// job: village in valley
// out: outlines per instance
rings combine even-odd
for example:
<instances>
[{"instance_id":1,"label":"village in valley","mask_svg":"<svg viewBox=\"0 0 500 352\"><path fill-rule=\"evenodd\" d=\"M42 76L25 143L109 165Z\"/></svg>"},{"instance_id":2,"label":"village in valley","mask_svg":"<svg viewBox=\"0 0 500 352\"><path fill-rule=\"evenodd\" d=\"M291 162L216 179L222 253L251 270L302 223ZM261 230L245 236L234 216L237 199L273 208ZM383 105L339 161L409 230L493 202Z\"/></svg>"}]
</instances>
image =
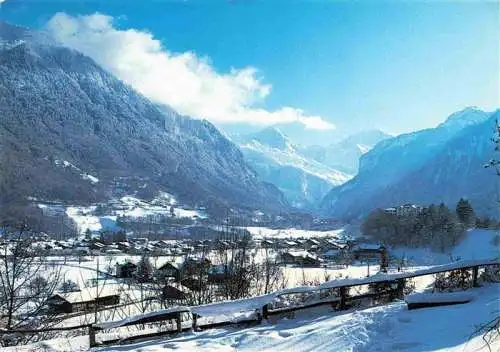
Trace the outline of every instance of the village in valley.
<instances>
[{"instance_id":1,"label":"village in valley","mask_svg":"<svg viewBox=\"0 0 500 352\"><path fill-rule=\"evenodd\" d=\"M363 236L363 231L372 231L370 217L362 225L331 228L338 224L327 219L309 219L307 226L317 229L268 227L258 226L263 219L262 212L251 213L246 220L226 218L219 225L202 214L202 209L188 211L180 206L164 208L163 213L157 207L154 218L146 204L137 200L128 208L122 206L108 214L95 210L77 211L70 207L64 213L75 226L76 235L57 240L45 233L34 233L28 229L2 233L1 252L7 267L24 267L24 272L2 274L3 281L12 274L13 285L28 279L27 287L11 296L19 302L8 307L9 323L13 331L34 331L30 334L2 333L2 344L8 345L31 341L77 336L87 337L78 343L91 347L123 340L131 343L146 336L163 336L193 329L207 329L224 326L243 326L255 324L264 319L278 321L309 309L327 307L342 311L351 307L368 307L387 303L414 292L422 292L429 286L446 291L449 286L473 287L486 278L496 274L491 257L496 251L495 222L488 220L489 227L481 229L481 219L473 219L475 229L464 230L460 251L448 245L442 255L419 256L418 249L370 236ZM371 215L398 221L407 221L430 214L433 209L405 203ZM277 221L303 221L303 215L278 216ZM50 216L62 216L58 205L49 211L45 203L41 208ZM462 221L469 221L473 211L465 201ZM174 220L176 211L192 216Z\"/></svg>"}]
</instances>

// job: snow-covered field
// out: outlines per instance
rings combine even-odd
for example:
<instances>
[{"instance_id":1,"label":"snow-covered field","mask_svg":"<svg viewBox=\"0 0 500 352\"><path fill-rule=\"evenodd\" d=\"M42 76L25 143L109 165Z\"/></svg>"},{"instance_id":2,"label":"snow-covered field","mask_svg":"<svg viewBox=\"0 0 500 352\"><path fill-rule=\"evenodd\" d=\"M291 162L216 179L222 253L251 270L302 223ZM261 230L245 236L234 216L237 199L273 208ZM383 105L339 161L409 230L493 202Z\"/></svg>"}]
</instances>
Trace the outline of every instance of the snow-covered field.
<instances>
[{"instance_id":1,"label":"snow-covered field","mask_svg":"<svg viewBox=\"0 0 500 352\"><path fill-rule=\"evenodd\" d=\"M480 333L475 333L481 325L493 320L500 312L500 284L492 284L469 291L475 298L468 304L428 308L408 311L404 302L400 301L388 305L353 311L335 312L325 308L321 311L303 313L290 320L282 320L274 325L269 323L246 329L219 329L185 334L178 338L153 340L127 345L105 347L95 350L102 351L270 351L276 352L285 351L367 351L489 351ZM60 351L79 351L88 349L88 342L86 336L70 339L58 339L29 346L5 349L5 351L33 351L37 350ZM500 338L491 342L491 351L498 351L500 347Z\"/></svg>"},{"instance_id":2,"label":"snow-covered field","mask_svg":"<svg viewBox=\"0 0 500 352\"><path fill-rule=\"evenodd\" d=\"M115 209L112 214L101 216L97 216L92 213L96 210L96 206L84 207L67 207L66 213L77 225L80 233L84 233L88 230L92 231L111 230L115 230L117 226L116 222L118 216L123 216L135 218L144 218L148 216L155 215L171 216L171 208L175 217L180 218L186 217L191 218L197 217L201 218L205 218L206 214L197 210L187 209L177 205L175 198L170 194L163 192L157 198L150 202L146 202L135 197L131 196L124 196L117 201L120 203L119 209Z\"/></svg>"},{"instance_id":3,"label":"snow-covered field","mask_svg":"<svg viewBox=\"0 0 500 352\"><path fill-rule=\"evenodd\" d=\"M263 227L247 227L247 230L256 238L274 238L278 239L291 238L301 238L324 237L333 237L337 238L342 239L346 236L344 228L326 231L306 230L292 228L284 229L274 229Z\"/></svg>"}]
</instances>

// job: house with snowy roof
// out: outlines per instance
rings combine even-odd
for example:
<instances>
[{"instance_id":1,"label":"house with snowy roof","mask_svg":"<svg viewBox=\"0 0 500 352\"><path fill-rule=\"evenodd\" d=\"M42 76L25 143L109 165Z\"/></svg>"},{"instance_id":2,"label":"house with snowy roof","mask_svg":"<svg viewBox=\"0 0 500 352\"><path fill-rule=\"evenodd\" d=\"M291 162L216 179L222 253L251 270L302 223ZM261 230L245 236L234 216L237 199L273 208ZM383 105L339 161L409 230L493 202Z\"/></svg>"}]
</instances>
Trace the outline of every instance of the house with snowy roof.
<instances>
[{"instance_id":1,"label":"house with snowy roof","mask_svg":"<svg viewBox=\"0 0 500 352\"><path fill-rule=\"evenodd\" d=\"M99 307L119 304L120 300L120 296L115 290L109 289L105 286L98 288L92 287L81 289L83 290L66 293L56 293L47 300L47 304L50 310L55 313L69 313L79 311L92 311L96 306Z\"/></svg>"},{"instance_id":2,"label":"house with snowy roof","mask_svg":"<svg viewBox=\"0 0 500 352\"><path fill-rule=\"evenodd\" d=\"M281 257L283 263L286 264L304 265L311 266L317 266L321 264L322 260L315 255L307 251L289 251L282 254Z\"/></svg>"}]
</instances>

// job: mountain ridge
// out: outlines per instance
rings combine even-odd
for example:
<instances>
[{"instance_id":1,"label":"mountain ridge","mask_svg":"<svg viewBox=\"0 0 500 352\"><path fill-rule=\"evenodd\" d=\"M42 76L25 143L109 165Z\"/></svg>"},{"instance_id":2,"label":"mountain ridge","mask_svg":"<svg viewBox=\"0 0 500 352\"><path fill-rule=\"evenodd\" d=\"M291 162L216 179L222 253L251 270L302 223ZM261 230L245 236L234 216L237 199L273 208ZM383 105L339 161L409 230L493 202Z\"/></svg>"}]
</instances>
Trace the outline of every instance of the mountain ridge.
<instances>
[{"instance_id":1,"label":"mountain ridge","mask_svg":"<svg viewBox=\"0 0 500 352\"><path fill-rule=\"evenodd\" d=\"M444 202L452 207L460 197L470 198L481 214L495 215L492 210L490 202L480 201L491 193L491 189L481 191L472 186L463 186L475 184L479 180L483 180L482 184L494 184L499 181L481 167L491 158L494 149L491 140L493 134L494 120L500 116L498 110L492 113L480 112L468 108L451 115L452 119L448 119L437 127L401 135L378 143L372 150L360 158L360 172L349 182L332 190L324 199L321 206L325 212L345 218L357 218L365 215L370 211L378 207L386 207L409 202L415 202L424 204ZM462 160L462 170L454 168L453 162L460 164L457 160ZM466 121L455 121L459 115ZM454 179L463 181L461 186ZM469 114L478 115L470 118Z\"/></svg>"},{"instance_id":2,"label":"mountain ridge","mask_svg":"<svg viewBox=\"0 0 500 352\"><path fill-rule=\"evenodd\" d=\"M135 192L154 193L162 189L174 194L189 204L213 203L215 209L221 206L276 210L287 206L281 193L272 185L262 182L257 175L245 162L240 150L210 123L181 116L167 107L160 108L100 67L91 59L74 50L42 40L38 42L38 34L26 35L28 30L4 23L0 24L0 37L4 43L0 49L0 142L3 152L1 157L10 170L2 175L2 194L17 193L25 197L51 198L88 202L112 196L117 179L130 178L142 179L148 190L133 188ZM94 185L47 162L51 158L67 160L86 172L94 174L102 181ZM20 177L24 181L19 184L14 181Z\"/></svg>"}]
</instances>

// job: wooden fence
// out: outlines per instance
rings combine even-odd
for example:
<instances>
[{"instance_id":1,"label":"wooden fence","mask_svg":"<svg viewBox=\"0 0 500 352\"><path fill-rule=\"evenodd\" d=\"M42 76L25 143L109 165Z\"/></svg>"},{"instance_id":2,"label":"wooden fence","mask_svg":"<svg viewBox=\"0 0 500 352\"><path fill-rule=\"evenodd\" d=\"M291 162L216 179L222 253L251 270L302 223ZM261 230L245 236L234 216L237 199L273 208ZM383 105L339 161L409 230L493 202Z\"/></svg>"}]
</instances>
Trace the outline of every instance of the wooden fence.
<instances>
[{"instance_id":1,"label":"wooden fence","mask_svg":"<svg viewBox=\"0 0 500 352\"><path fill-rule=\"evenodd\" d=\"M403 298L403 291L406 280L417 277L449 272L457 270L472 270L472 286L477 288L479 269L495 265L500 265L500 259L496 260L459 262L410 272L384 275L358 279L348 279L333 281L311 288L311 291L322 291L336 289L338 297L328 298L306 303L296 306L270 309L267 304L262 307L261 313L254 318L250 318L238 321L227 321L198 325L195 314L192 327L186 328L181 326L179 317L175 317L177 324L177 329L169 331L164 331L127 337L122 339L113 339L104 342L105 344L124 343L182 333L184 331L193 329L198 330L204 330L230 326L237 326L258 324L264 319L268 319L272 316L290 314L299 311L322 306L328 306L336 310L343 310L347 308L354 302L366 299L381 299L392 300L398 298ZM97 324L87 324L85 325L58 328L13 330L0 330L0 336L6 334L34 334L55 331L67 331L79 329L89 329L89 345L92 347L96 346L96 332L104 329ZM348 289L352 287L374 284L386 283L390 288L382 292L348 295ZM138 319L117 327L159 322L173 318L168 314L164 316L158 315L153 318ZM282 295L293 293L300 293L300 291L294 292L293 289L283 291Z\"/></svg>"}]
</instances>

